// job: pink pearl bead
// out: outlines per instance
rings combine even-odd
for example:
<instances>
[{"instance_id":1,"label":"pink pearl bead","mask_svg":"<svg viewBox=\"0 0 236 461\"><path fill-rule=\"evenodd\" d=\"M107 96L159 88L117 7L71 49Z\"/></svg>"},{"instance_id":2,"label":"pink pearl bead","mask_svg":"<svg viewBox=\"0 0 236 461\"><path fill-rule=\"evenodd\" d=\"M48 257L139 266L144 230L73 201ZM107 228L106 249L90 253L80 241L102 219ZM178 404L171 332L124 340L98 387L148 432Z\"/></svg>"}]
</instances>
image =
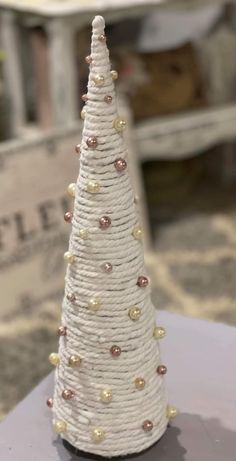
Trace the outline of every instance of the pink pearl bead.
<instances>
[{"instance_id":1,"label":"pink pearl bead","mask_svg":"<svg viewBox=\"0 0 236 461\"><path fill-rule=\"evenodd\" d=\"M85 61L87 64L91 64L93 60L91 55L85 57Z\"/></svg>"},{"instance_id":2,"label":"pink pearl bead","mask_svg":"<svg viewBox=\"0 0 236 461\"><path fill-rule=\"evenodd\" d=\"M108 262L104 262L106 263L103 263L101 267L104 271L104 272L109 273L111 273L113 269L112 264Z\"/></svg>"},{"instance_id":3,"label":"pink pearl bead","mask_svg":"<svg viewBox=\"0 0 236 461\"><path fill-rule=\"evenodd\" d=\"M65 213L64 216L64 220L69 223L71 223L73 217L73 213L69 211Z\"/></svg>"},{"instance_id":4,"label":"pink pearl bead","mask_svg":"<svg viewBox=\"0 0 236 461\"><path fill-rule=\"evenodd\" d=\"M153 425L152 421L148 420L145 420L142 425L142 427L144 431L144 432L148 432L152 431L153 427Z\"/></svg>"},{"instance_id":5,"label":"pink pearl bead","mask_svg":"<svg viewBox=\"0 0 236 461\"><path fill-rule=\"evenodd\" d=\"M83 102L87 102L88 101L88 97L87 94L83 94L81 97L81 98Z\"/></svg>"},{"instance_id":6,"label":"pink pearl bead","mask_svg":"<svg viewBox=\"0 0 236 461\"><path fill-rule=\"evenodd\" d=\"M149 281L147 277L143 276L139 276L137 282L137 284L138 286L144 288L142 287L147 287L149 283Z\"/></svg>"},{"instance_id":7,"label":"pink pearl bead","mask_svg":"<svg viewBox=\"0 0 236 461\"><path fill-rule=\"evenodd\" d=\"M54 407L53 406L53 399L52 398L48 398L46 402L47 406L50 408Z\"/></svg>"},{"instance_id":8,"label":"pink pearl bead","mask_svg":"<svg viewBox=\"0 0 236 461\"><path fill-rule=\"evenodd\" d=\"M76 296L72 293L70 293L66 295L68 301L73 302L76 300Z\"/></svg>"},{"instance_id":9,"label":"pink pearl bead","mask_svg":"<svg viewBox=\"0 0 236 461\"><path fill-rule=\"evenodd\" d=\"M121 348L119 346L115 345L113 345L110 350L111 355L114 357L119 357L121 353Z\"/></svg>"},{"instance_id":10,"label":"pink pearl bead","mask_svg":"<svg viewBox=\"0 0 236 461\"><path fill-rule=\"evenodd\" d=\"M124 171L127 167L127 163L124 159L120 158L118 159L114 162L114 165L117 171L120 172Z\"/></svg>"},{"instance_id":11,"label":"pink pearl bead","mask_svg":"<svg viewBox=\"0 0 236 461\"><path fill-rule=\"evenodd\" d=\"M167 367L164 365L159 365L157 368L157 373L160 375L165 375L167 372Z\"/></svg>"},{"instance_id":12,"label":"pink pearl bead","mask_svg":"<svg viewBox=\"0 0 236 461\"><path fill-rule=\"evenodd\" d=\"M93 149L97 149L96 148L98 145L98 141L96 137L94 136L90 136L87 140L86 142L88 147Z\"/></svg>"},{"instance_id":13,"label":"pink pearl bead","mask_svg":"<svg viewBox=\"0 0 236 461\"><path fill-rule=\"evenodd\" d=\"M103 230L104 230L110 227L111 223L111 221L110 217L106 216L102 216L99 220L99 227Z\"/></svg>"},{"instance_id":14,"label":"pink pearl bead","mask_svg":"<svg viewBox=\"0 0 236 461\"><path fill-rule=\"evenodd\" d=\"M58 335L61 336L66 336L67 332L67 328L66 327L61 325L61 326L58 327Z\"/></svg>"},{"instance_id":15,"label":"pink pearl bead","mask_svg":"<svg viewBox=\"0 0 236 461\"><path fill-rule=\"evenodd\" d=\"M101 34L98 38L99 41L103 43L106 42L106 38L105 34Z\"/></svg>"},{"instance_id":16,"label":"pink pearl bead","mask_svg":"<svg viewBox=\"0 0 236 461\"><path fill-rule=\"evenodd\" d=\"M79 144L75 146L75 150L77 154L80 154L81 150L81 148L80 144Z\"/></svg>"},{"instance_id":17,"label":"pink pearl bead","mask_svg":"<svg viewBox=\"0 0 236 461\"><path fill-rule=\"evenodd\" d=\"M111 95L107 95L104 97L104 101L108 104L110 104L111 103L113 98L112 97Z\"/></svg>"},{"instance_id":18,"label":"pink pearl bead","mask_svg":"<svg viewBox=\"0 0 236 461\"><path fill-rule=\"evenodd\" d=\"M61 394L63 399L66 400L71 400L74 396L75 395L74 391L73 391L69 389L65 389L61 392L63 393Z\"/></svg>"}]
</instances>

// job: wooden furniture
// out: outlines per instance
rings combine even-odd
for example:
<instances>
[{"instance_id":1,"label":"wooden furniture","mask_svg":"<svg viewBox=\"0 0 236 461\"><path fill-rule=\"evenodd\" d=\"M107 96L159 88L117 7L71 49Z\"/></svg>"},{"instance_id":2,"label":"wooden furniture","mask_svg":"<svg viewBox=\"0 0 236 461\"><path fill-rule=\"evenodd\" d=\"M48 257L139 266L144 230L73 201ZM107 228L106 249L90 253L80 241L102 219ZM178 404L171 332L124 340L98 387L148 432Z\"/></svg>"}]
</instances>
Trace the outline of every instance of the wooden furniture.
<instances>
[{"instance_id":1,"label":"wooden furniture","mask_svg":"<svg viewBox=\"0 0 236 461\"><path fill-rule=\"evenodd\" d=\"M192 319L160 311L158 315L158 322L167 328L167 337L162 340L162 350L163 362L168 366L167 381L170 402L176 405L179 409L179 415L171 424L163 438L151 449L142 455L131 457L135 461L234 461L236 454L235 436L236 430L236 417L235 412L236 398L235 391L236 383L235 364L233 352L236 346L236 332L235 328L205 321ZM67 450L57 436L52 433L50 409L46 407L45 402L48 397L52 395L53 383L52 373L24 400L17 407L0 425L0 459L6 461L60 461L93 460L90 456L76 455Z\"/></svg>"}]
</instances>

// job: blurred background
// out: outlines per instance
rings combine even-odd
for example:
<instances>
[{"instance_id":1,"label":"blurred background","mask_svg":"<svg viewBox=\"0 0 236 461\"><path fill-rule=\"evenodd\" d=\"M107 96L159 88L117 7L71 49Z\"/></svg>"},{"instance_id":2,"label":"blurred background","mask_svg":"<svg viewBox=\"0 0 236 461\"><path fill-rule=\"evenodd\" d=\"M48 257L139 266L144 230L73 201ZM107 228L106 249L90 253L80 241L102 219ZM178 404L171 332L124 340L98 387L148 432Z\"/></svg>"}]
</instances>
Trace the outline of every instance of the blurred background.
<instances>
[{"instance_id":1,"label":"blurred background","mask_svg":"<svg viewBox=\"0 0 236 461\"><path fill-rule=\"evenodd\" d=\"M113 66L119 73L117 88L122 110L129 122L127 138L135 188L140 200L140 211L146 236L146 260L152 280L153 300L158 309L165 309L177 313L236 325L236 285L234 280L236 269L236 90L236 1L169 0L0 0L0 320L0 389L0 414L1 418L50 371L46 356L57 349L57 329L64 286L65 266L62 255L67 250L69 226L63 221L63 213L73 206L66 192L68 184L75 181L78 173L78 160L73 147L80 141L82 126L80 115L83 104L81 96L86 90L88 67L84 59L90 52L91 20L95 14L103 13L107 23L106 33Z\"/></svg>"}]
</instances>

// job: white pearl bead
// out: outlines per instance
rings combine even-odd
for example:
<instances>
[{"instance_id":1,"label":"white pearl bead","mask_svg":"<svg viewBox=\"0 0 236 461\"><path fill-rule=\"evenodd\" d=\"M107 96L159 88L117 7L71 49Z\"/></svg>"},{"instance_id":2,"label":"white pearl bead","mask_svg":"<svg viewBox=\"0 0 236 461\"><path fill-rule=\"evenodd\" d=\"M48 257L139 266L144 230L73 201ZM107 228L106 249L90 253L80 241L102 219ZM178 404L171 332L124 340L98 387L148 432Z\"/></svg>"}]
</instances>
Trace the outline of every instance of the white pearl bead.
<instances>
[{"instance_id":1,"label":"white pearl bead","mask_svg":"<svg viewBox=\"0 0 236 461\"><path fill-rule=\"evenodd\" d=\"M80 229L79 232L79 237L84 240L88 239L88 230L86 229Z\"/></svg>"},{"instance_id":2,"label":"white pearl bead","mask_svg":"<svg viewBox=\"0 0 236 461\"><path fill-rule=\"evenodd\" d=\"M169 406L168 404L167 409L167 418L172 419L176 417L178 413L178 411L176 407L172 406Z\"/></svg>"},{"instance_id":3,"label":"white pearl bead","mask_svg":"<svg viewBox=\"0 0 236 461\"><path fill-rule=\"evenodd\" d=\"M95 428L91 433L91 437L94 442L98 443L104 440L105 438L105 431L103 429L99 428Z\"/></svg>"},{"instance_id":4,"label":"white pearl bead","mask_svg":"<svg viewBox=\"0 0 236 461\"><path fill-rule=\"evenodd\" d=\"M126 127L126 121L123 119L118 117L118 118L115 119L113 123L114 128L119 132L123 131Z\"/></svg>"},{"instance_id":5,"label":"white pearl bead","mask_svg":"<svg viewBox=\"0 0 236 461\"><path fill-rule=\"evenodd\" d=\"M111 73L112 80L117 80L118 78L118 72L115 70L111 70L110 75Z\"/></svg>"},{"instance_id":6,"label":"white pearl bead","mask_svg":"<svg viewBox=\"0 0 236 461\"><path fill-rule=\"evenodd\" d=\"M139 226L135 226L133 229L132 233L133 237L137 240L142 240L142 230Z\"/></svg>"},{"instance_id":7,"label":"white pearl bead","mask_svg":"<svg viewBox=\"0 0 236 461\"><path fill-rule=\"evenodd\" d=\"M84 120L85 120L86 112L87 111L83 108L81 111L81 119Z\"/></svg>"},{"instance_id":8,"label":"white pearl bead","mask_svg":"<svg viewBox=\"0 0 236 461\"><path fill-rule=\"evenodd\" d=\"M68 251L64 253L64 260L68 262L69 263L73 263L75 260L75 255L69 251Z\"/></svg>"},{"instance_id":9,"label":"white pearl bead","mask_svg":"<svg viewBox=\"0 0 236 461\"><path fill-rule=\"evenodd\" d=\"M58 365L60 361L58 353L51 353L48 358L49 362L53 365L56 366Z\"/></svg>"},{"instance_id":10,"label":"white pearl bead","mask_svg":"<svg viewBox=\"0 0 236 461\"><path fill-rule=\"evenodd\" d=\"M154 329L154 330L153 334L155 339L161 339L165 337L166 333L165 329L163 327L159 327L157 325Z\"/></svg>"},{"instance_id":11,"label":"white pearl bead","mask_svg":"<svg viewBox=\"0 0 236 461\"><path fill-rule=\"evenodd\" d=\"M111 402L112 400L112 390L110 389L105 389L103 390L102 390L100 394L100 399L101 397L102 402L107 403Z\"/></svg>"},{"instance_id":12,"label":"white pearl bead","mask_svg":"<svg viewBox=\"0 0 236 461\"><path fill-rule=\"evenodd\" d=\"M98 182L94 181L89 181L87 185L87 191L91 193L98 193L100 190L100 184Z\"/></svg>"},{"instance_id":13,"label":"white pearl bead","mask_svg":"<svg viewBox=\"0 0 236 461\"><path fill-rule=\"evenodd\" d=\"M88 303L88 306L89 310L94 311L94 312L98 310L101 305L101 300L98 298L91 298Z\"/></svg>"},{"instance_id":14,"label":"white pearl bead","mask_svg":"<svg viewBox=\"0 0 236 461\"><path fill-rule=\"evenodd\" d=\"M94 80L96 86L102 86L104 84L105 80L104 76L99 74L95 76L93 80Z\"/></svg>"},{"instance_id":15,"label":"white pearl bead","mask_svg":"<svg viewBox=\"0 0 236 461\"><path fill-rule=\"evenodd\" d=\"M76 189L76 184L74 183L72 183L68 185L67 190L68 194L72 197L75 197Z\"/></svg>"},{"instance_id":16,"label":"white pearl bead","mask_svg":"<svg viewBox=\"0 0 236 461\"><path fill-rule=\"evenodd\" d=\"M67 425L65 421L59 420L57 421L55 421L53 425L54 431L57 433L61 433L66 432L67 428Z\"/></svg>"}]
</instances>

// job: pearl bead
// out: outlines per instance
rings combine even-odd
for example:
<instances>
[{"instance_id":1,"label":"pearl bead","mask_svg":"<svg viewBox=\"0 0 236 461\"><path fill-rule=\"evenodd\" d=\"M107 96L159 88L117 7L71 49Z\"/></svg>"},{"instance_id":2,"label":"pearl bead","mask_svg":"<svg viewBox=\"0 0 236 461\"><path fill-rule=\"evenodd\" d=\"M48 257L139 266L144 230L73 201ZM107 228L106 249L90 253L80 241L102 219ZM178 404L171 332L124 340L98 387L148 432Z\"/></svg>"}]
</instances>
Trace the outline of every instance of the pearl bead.
<instances>
[{"instance_id":1,"label":"pearl bead","mask_svg":"<svg viewBox=\"0 0 236 461\"><path fill-rule=\"evenodd\" d=\"M99 41L103 43L106 42L106 38L105 34L101 34L98 38Z\"/></svg>"},{"instance_id":2,"label":"pearl bead","mask_svg":"<svg viewBox=\"0 0 236 461\"><path fill-rule=\"evenodd\" d=\"M165 329L162 327L158 327L157 325L154 329L153 335L155 339L161 339L165 337L166 333Z\"/></svg>"},{"instance_id":3,"label":"pearl bead","mask_svg":"<svg viewBox=\"0 0 236 461\"><path fill-rule=\"evenodd\" d=\"M75 146L75 150L77 154L80 154L81 150L81 145L79 144Z\"/></svg>"},{"instance_id":4,"label":"pearl bead","mask_svg":"<svg viewBox=\"0 0 236 461\"><path fill-rule=\"evenodd\" d=\"M89 181L87 184L87 191L91 193L98 193L100 190L100 186L99 182L93 181Z\"/></svg>"},{"instance_id":5,"label":"pearl bead","mask_svg":"<svg viewBox=\"0 0 236 461\"><path fill-rule=\"evenodd\" d=\"M84 108L81 110L81 114L79 115L81 115L81 119L84 120L85 120L86 111Z\"/></svg>"},{"instance_id":6,"label":"pearl bead","mask_svg":"<svg viewBox=\"0 0 236 461\"><path fill-rule=\"evenodd\" d=\"M96 137L94 136L89 136L89 137L86 142L86 143L89 148L96 149L96 148L98 145L98 141Z\"/></svg>"},{"instance_id":7,"label":"pearl bead","mask_svg":"<svg viewBox=\"0 0 236 461\"><path fill-rule=\"evenodd\" d=\"M102 87L105 81L105 79L103 75L97 74L93 79L96 86L100 87L101 85Z\"/></svg>"},{"instance_id":8,"label":"pearl bead","mask_svg":"<svg viewBox=\"0 0 236 461\"><path fill-rule=\"evenodd\" d=\"M79 232L79 237L84 240L86 240L88 237L88 230L86 229L80 229Z\"/></svg>"},{"instance_id":9,"label":"pearl bead","mask_svg":"<svg viewBox=\"0 0 236 461\"><path fill-rule=\"evenodd\" d=\"M141 315L141 309L139 307L135 306L134 306L129 309L128 314L131 320L135 321L139 319Z\"/></svg>"},{"instance_id":10,"label":"pearl bead","mask_svg":"<svg viewBox=\"0 0 236 461\"><path fill-rule=\"evenodd\" d=\"M140 200L138 195L135 195L134 198L134 203L137 204L139 203L139 199Z\"/></svg>"},{"instance_id":11,"label":"pearl bead","mask_svg":"<svg viewBox=\"0 0 236 461\"><path fill-rule=\"evenodd\" d=\"M85 61L87 64L91 64L93 60L91 55L85 57Z\"/></svg>"},{"instance_id":12,"label":"pearl bead","mask_svg":"<svg viewBox=\"0 0 236 461\"><path fill-rule=\"evenodd\" d=\"M53 406L53 399L52 398L48 398L46 402L47 406L50 408L54 407Z\"/></svg>"},{"instance_id":13,"label":"pearl bead","mask_svg":"<svg viewBox=\"0 0 236 461\"><path fill-rule=\"evenodd\" d=\"M110 348L110 352L113 357L119 357L121 354L121 348L119 346L115 345L114 345Z\"/></svg>"},{"instance_id":14,"label":"pearl bead","mask_svg":"<svg viewBox=\"0 0 236 461\"><path fill-rule=\"evenodd\" d=\"M64 253L64 260L68 262L69 263L73 263L75 260L75 255L69 251L68 251Z\"/></svg>"},{"instance_id":15,"label":"pearl bead","mask_svg":"<svg viewBox=\"0 0 236 461\"><path fill-rule=\"evenodd\" d=\"M139 226L135 226L132 232L133 237L137 240L141 240L142 238L142 230Z\"/></svg>"},{"instance_id":16,"label":"pearl bead","mask_svg":"<svg viewBox=\"0 0 236 461\"><path fill-rule=\"evenodd\" d=\"M69 211L64 214L64 219L67 223L71 223L73 217L73 213Z\"/></svg>"},{"instance_id":17,"label":"pearl bead","mask_svg":"<svg viewBox=\"0 0 236 461\"><path fill-rule=\"evenodd\" d=\"M65 389L63 390L61 395L64 400L71 400L74 396L75 395L74 391L73 391L69 389Z\"/></svg>"},{"instance_id":18,"label":"pearl bead","mask_svg":"<svg viewBox=\"0 0 236 461\"><path fill-rule=\"evenodd\" d=\"M135 381L135 387L139 390L143 390L145 386L145 384L146 384L144 379L142 378L136 378Z\"/></svg>"},{"instance_id":19,"label":"pearl bead","mask_svg":"<svg viewBox=\"0 0 236 461\"><path fill-rule=\"evenodd\" d=\"M144 276L139 276L137 281L137 285L142 288L147 287L149 283L149 282L148 278Z\"/></svg>"},{"instance_id":20,"label":"pearl bead","mask_svg":"<svg viewBox=\"0 0 236 461\"><path fill-rule=\"evenodd\" d=\"M105 438L105 431L103 429L99 428L95 428L91 433L91 437L94 442L98 443L104 440Z\"/></svg>"},{"instance_id":21,"label":"pearl bead","mask_svg":"<svg viewBox=\"0 0 236 461\"><path fill-rule=\"evenodd\" d=\"M110 104L111 103L113 99L111 95L107 95L104 97L104 101L108 104Z\"/></svg>"},{"instance_id":22,"label":"pearl bead","mask_svg":"<svg viewBox=\"0 0 236 461\"><path fill-rule=\"evenodd\" d=\"M111 273L113 269L113 267L111 263L107 262L106 262L102 264L101 267L103 271L107 273Z\"/></svg>"},{"instance_id":23,"label":"pearl bead","mask_svg":"<svg viewBox=\"0 0 236 461\"><path fill-rule=\"evenodd\" d=\"M83 94L81 97L81 98L83 102L87 102L88 101L88 97L87 94Z\"/></svg>"},{"instance_id":24,"label":"pearl bead","mask_svg":"<svg viewBox=\"0 0 236 461\"><path fill-rule=\"evenodd\" d=\"M100 394L100 399L101 397L102 402L107 403L111 402L112 400L112 390L110 389L105 389L103 390L102 390Z\"/></svg>"},{"instance_id":25,"label":"pearl bead","mask_svg":"<svg viewBox=\"0 0 236 461\"><path fill-rule=\"evenodd\" d=\"M73 293L68 293L66 296L67 300L73 303L74 301L75 303L76 297L74 293Z\"/></svg>"},{"instance_id":26,"label":"pearl bead","mask_svg":"<svg viewBox=\"0 0 236 461\"><path fill-rule=\"evenodd\" d=\"M157 368L157 373L160 375L165 375L167 372L167 367L164 365L159 365Z\"/></svg>"},{"instance_id":27,"label":"pearl bead","mask_svg":"<svg viewBox=\"0 0 236 461\"><path fill-rule=\"evenodd\" d=\"M144 431L144 432L148 432L152 431L153 427L153 425L152 421L148 420L145 420L142 425L142 427Z\"/></svg>"},{"instance_id":28,"label":"pearl bead","mask_svg":"<svg viewBox=\"0 0 236 461\"><path fill-rule=\"evenodd\" d=\"M68 185L67 189L68 195L72 196L70 197L75 197L76 189L76 184L74 183L72 183Z\"/></svg>"},{"instance_id":29,"label":"pearl bead","mask_svg":"<svg viewBox=\"0 0 236 461\"><path fill-rule=\"evenodd\" d=\"M91 298L88 303L88 309L95 312L100 308L101 304L101 300L98 298Z\"/></svg>"},{"instance_id":30,"label":"pearl bead","mask_svg":"<svg viewBox=\"0 0 236 461\"><path fill-rule=\"evenodd\" d=\"M117 80L118 78L118 72L115 70L111 70L110 72L112 79L113 80Z\"/></svg>"},{"instance_id":31,"label":"pearl bead","mask_svg":"<svg viewBox=\"0 0 236 461\"><path fill-rule=\"evenodd\" d=\"M114 165L117 171L120 172L124 172L127 167L127 163L124 159L120 158L118 159L114 162Z\"/></svg>"},{"instance_id":32,"label":"pearl bead","mask_svg":"<svg viewBox=\"0 0 236 461\"><path fill-rule=\"evenodd\" d=\"M64 326L62 325L58 327L58 336L66 336L67 332L67 328Z\"/></svg>"},{"instance_id":33,"label":"pearl bead","mask_svg":"<svg viewBox=\"0 0 236 461\"><path fill-rule=\"evenodd\" d=\"M81 363L81 358L77 355L71 355L68 360L68 365L72 368L79 367Z\"/></svg>"},{"instance_id":34,"label":"pearl bead","mask_svg":"<svg viewBox=\"0 0 236 461\"><path fill-rule=\"evenodd\" d=\"M54 431L57 433L61 433L66 432L67 428L67 425L65 421L59 420L57 421L53 424Z\"/></svg>"},{"instance_id":35,"label":"pearl bead","mask_svg":"<svg viewBox=\"0 0 236 461\"><path fill-rule=\"evenodd\" d=\"M50 363L51 364L55 366L57 366L58 365L60 361L58 353L51 353L48 358L48 359Z\"/></svg>"},{"instance_id":36,"label":"pearl bead","mask_svg":"<svg viewBox=\"0 0 236 461\"><path fill-rule=\"evenodd\" d=\"M176 417L178 413L178 411L176 407L172 406L169 406L168 404L167 409L167 418L172 419Z\"/></svg>"},{"instance_id":37,"label":"pearl bead","mask_svg":"<svg viewBox=\"0 0 236 461\"><path fill-rule=\"evenodd\" d=\"M118 118L115 119L113 123L113 127L119 132L123 131L126 127L126 122L125 120L118 117Z\"/></svg>"},{"instance_id":38,"label":"pearl bead","mask_svg":"<svg viewBox=\"0 0 236 461\"><path fill-rule=\"evenodd\" d=\"M99 225L100 229L104 230L110 227L111 223L111 221L110 217L106 216L102 216L99 220Z\"/></svg>"}]
</instances>

